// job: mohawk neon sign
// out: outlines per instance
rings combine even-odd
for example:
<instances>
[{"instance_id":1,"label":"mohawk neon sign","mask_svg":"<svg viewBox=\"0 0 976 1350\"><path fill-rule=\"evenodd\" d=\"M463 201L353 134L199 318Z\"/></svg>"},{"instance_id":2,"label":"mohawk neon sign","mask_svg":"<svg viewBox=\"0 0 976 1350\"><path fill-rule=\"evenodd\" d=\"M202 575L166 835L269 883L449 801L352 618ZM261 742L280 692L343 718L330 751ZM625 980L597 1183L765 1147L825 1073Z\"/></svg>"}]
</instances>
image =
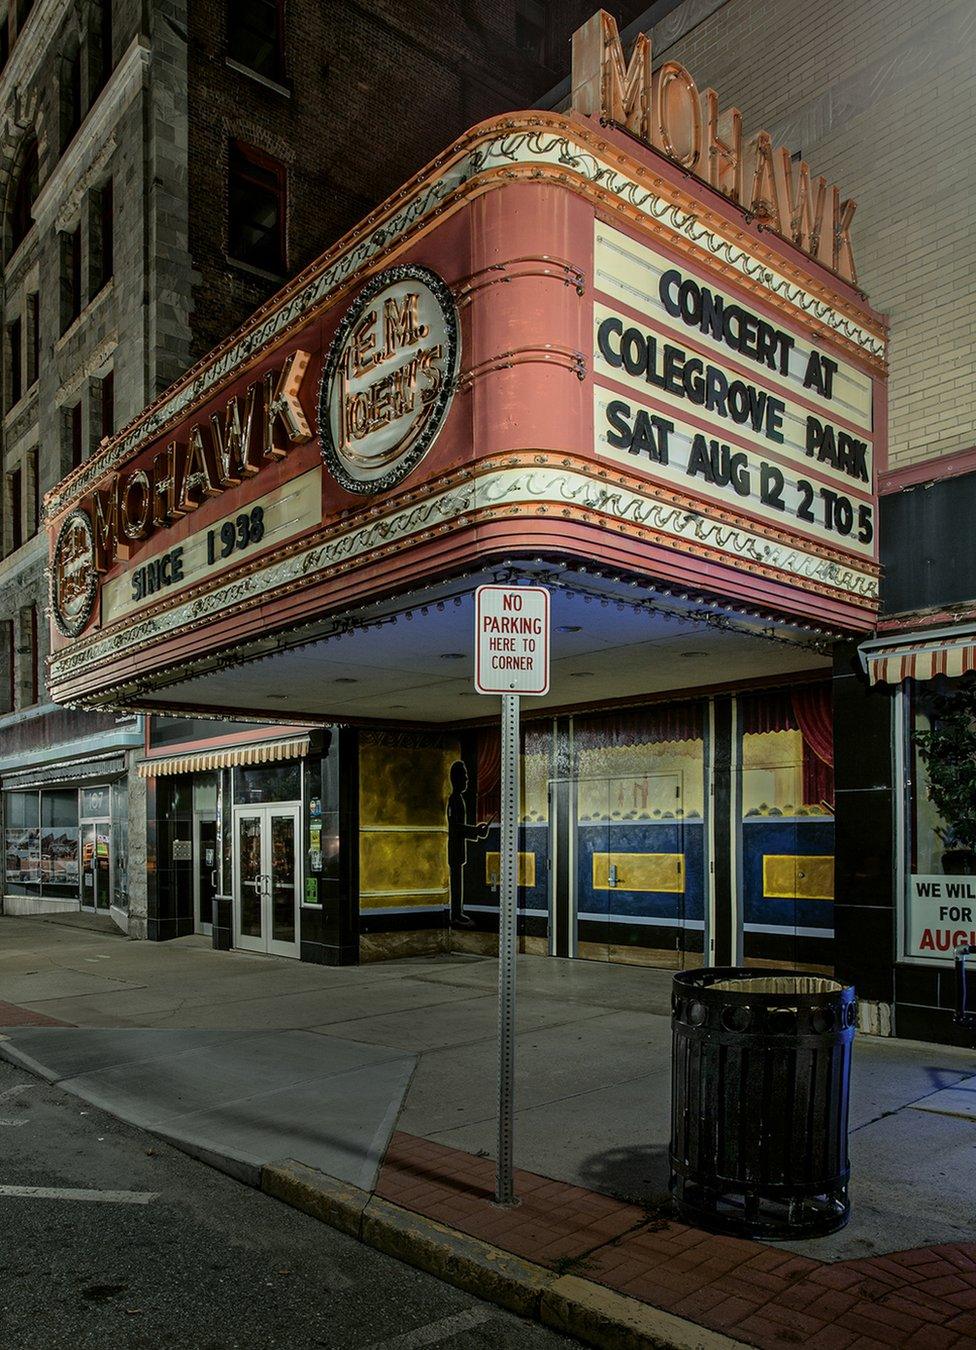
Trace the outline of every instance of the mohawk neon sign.
<instances>
[{"instance_id":1,"label":"mohawk neon sign","mask_svg":"<svg viewBox=\"0 0 976 1350\"><path fill-rule=\"evenodd\" d=\"M669 59L652 71L652 42L646 34L638 35L627 63L614 18L601 9L574 34L572 48L572 109L625 129L687 171L694 174L846 281L856 284L857 278L849 232L857 204L822 177L813 178L805 161L795 164L788 148L774 146L769 133L761 129L744 141L741 114L736 108L720 109L717 93L710 88L700 92L690 72L680 63Z\"/></svg>"}]
</instances>

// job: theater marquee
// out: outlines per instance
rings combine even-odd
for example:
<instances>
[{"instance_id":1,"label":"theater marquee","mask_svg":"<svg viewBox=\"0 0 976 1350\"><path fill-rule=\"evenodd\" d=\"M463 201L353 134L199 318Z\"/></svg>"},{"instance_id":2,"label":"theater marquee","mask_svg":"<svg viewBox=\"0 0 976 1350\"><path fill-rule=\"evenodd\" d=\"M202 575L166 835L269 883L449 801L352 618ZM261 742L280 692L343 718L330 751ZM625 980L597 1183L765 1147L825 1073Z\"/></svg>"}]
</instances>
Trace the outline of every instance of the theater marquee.
<instances>
[{"instance_id":1,"label":"theater marquee","mask_svg":"<svg viewBox=\"0 0 976 1350\"><path fill-rule=\"evenodd\" d=\"M472 586L510 559L628 579L631 586L699 595L706 602L845 632L869 630L878 608L877 474L884 466L887 327L851 283L850 206L801 172L787 181L784 157L744 141L706 90L695 115L691 77L676 68L647 82L646 50L624 63L605 15L574 50L574 112L511 114L476 126L265 306L262 311L47 495L53 629L49 681L55 699L89 706L160 707L185 672L211 670L304 625L341 628L350 613L445 583ZM778 215L761 226L751 215L770 166Z\"/></svg>"},{"instance_id":2,"label":"theater marquee","mask_svg":"<svg viewBox=\"0 0 976 1350\"><path fill-rule=\"evenodd\" d=\"M764 313L760 302L745 303L700 272L598 221L595 234L594 271L597 294L594 306L595 436L598 453L647 477L705 496L742 515L755 515L800 535L872 558L875 532L872 382L868 375L806 335L802 326Z\"/></svg>"}]
</instances>

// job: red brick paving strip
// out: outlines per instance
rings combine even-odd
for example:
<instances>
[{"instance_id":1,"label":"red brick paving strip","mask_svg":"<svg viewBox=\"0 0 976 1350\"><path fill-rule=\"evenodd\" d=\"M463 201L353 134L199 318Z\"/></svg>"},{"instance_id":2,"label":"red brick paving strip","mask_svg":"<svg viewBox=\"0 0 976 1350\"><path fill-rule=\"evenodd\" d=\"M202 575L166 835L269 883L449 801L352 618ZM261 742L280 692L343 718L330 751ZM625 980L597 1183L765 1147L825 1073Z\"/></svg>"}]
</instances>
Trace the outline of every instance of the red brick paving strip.
<instances>
[{"instance_id":1,"label":"red brick paving strip","mask_svg":"<svg viewBox=\"0 0 976 1350\"><path fill-rule=\"evenodd\" d=\"M69 1026L74 1025L44 1015L10 1003L0 1001L0 1029L14 1027L37 1026Z\"/></svg>"},{"instance_id":2,"label":"red brick paving strip","mask_svg":"<svg viewBox=\"0 0 976 1350\"><path fill-rule=\"evenodd\" d=\"M770 1350L811 1342L819 1350L890 1350L901 1345L933 1350L976 1344L976 1244L950 1244L847 1261L821 1262L755 1242L709 1234L650 1214L641 1207L528 1172L516 1171L517 1208L506 1211L493 1206L495 1162L397 1131L393 1137L375 1189L379 1196L541 1265L582 1276L711 1329Z\"/></svg>"}]
</instances>

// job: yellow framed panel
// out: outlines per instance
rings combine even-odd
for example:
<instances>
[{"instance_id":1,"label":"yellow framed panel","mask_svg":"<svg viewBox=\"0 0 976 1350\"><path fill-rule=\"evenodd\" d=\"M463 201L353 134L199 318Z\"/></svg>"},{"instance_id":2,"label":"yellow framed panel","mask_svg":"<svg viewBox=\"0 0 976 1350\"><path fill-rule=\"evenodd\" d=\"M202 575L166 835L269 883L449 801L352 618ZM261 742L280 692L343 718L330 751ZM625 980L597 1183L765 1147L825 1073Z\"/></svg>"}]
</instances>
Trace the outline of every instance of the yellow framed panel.
<instances>
[{"instance_id":1,"label":"yellow framed panel","mask_svg":"<svg viewBox=\"0 0 976 1350\"><path fill-rule=\"evenodd\" d=\"M685 890L685 853L593 853L592 866L592 885L594 890L624 890L628 891L683 894ZM610 885L610 869L616 867L616 884Z\"/></svg>"},{"instance_id":2,"label":"yellow framed panel","mask_svg":"<svg viewBox=\"0 0 976 1350\"><path fill-rule=\"evenodd\" d=\"M530 888L536 885L536 853L523 852L518 853L518 886ZM485 859L485 875L486 883L490 886L498 886L500 882L500 852L486 852Z\"/></svg>"},{"instance_id":3,"label":"yellow framed panel","mask_svg":"<svg viewBox=\"0 0 976 1350\"><path fill-rule=\"evenodd\" d=\"M830 855L763 855L763 893L766 898L782 898L812 900L834 900L834 858Z\"/></svg>"}]
</instances>

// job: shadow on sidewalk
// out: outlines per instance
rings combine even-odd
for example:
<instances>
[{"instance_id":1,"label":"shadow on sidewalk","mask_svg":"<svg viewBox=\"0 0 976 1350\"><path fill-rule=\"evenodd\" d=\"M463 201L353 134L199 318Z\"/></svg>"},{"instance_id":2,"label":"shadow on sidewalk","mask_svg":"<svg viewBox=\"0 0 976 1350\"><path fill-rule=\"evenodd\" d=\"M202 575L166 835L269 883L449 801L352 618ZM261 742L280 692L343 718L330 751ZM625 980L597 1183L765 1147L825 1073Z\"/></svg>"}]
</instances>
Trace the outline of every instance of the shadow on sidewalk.
<instances>
[{"instance_id":1,"label":"shadow on sidewalk","mask_svg":"<svg viewBox=\"0 0 976 1350\"><path fill-rule=\"evenodd\" d=\"M662 1144L637 1144L613 1148L589 1155L580 1165L579 1174L582 1184L588 1188L634 1203L656 1207L669 1202L669 1171L667 1146Z\"/></svg>"}]
</instances>

